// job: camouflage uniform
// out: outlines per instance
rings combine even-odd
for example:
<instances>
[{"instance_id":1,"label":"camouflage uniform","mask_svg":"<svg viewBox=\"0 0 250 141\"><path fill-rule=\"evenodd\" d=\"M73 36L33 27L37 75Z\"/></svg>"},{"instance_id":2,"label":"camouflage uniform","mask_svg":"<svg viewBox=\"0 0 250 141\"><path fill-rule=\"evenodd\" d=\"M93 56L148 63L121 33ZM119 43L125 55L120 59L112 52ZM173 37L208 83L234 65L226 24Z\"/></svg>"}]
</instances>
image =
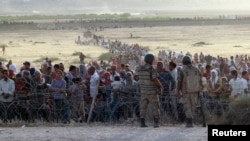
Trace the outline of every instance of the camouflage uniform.
<instances>
[{"instance_id":1,"label":"camouflage uniform","mask_svg":"<svg viewBox=\"0 0 250 141\"><path fill-rule=\"evenodd\" d=\"M151 104L153 113L153 115L155 118L159 118L160 113L159 106L159 98L157 94L157 87L154 82L153 79L158 77L158 73L154 70L152 66L148 64L144 64L146 65L140 66L136 69L136 74L138 74L139 78L138 84L139 82L141 92L140 107L140 116L141 118L145 118L147 111L148 105ZM151 77L149 69L150 70L152 71L152 79Z\"/></svg>"},{"instance_id":2,"label":"camouflage uniform","mask_svg":"<svg viewBox=\"0 0 250 141\"><path fill-rule=\"evenodd\" d=\"M185 87L186 83L184 77L185 77L184 74L183 70L184 69L185 69L185 67L187 67L189 66L184 66L184 67L182 70L181 69L178 73L178 81L182 81L182 87L181 89L183 98L183 102L185 115L187 119L193 119L193 116L197 106L199 106L199 92L195 93L187 93L186 90L186 85ZM201 77L201 74L199 70L199 74ZM201 82L196 82L199 83Z\"/></svg>"}]
</instances>

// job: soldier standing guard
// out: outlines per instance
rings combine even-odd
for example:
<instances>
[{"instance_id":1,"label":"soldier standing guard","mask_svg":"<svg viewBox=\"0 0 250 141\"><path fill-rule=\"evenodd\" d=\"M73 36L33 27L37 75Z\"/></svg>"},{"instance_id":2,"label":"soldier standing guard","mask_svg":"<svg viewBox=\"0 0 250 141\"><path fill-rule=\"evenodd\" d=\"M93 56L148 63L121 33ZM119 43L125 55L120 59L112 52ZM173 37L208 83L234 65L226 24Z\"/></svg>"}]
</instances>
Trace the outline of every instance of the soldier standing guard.
<instances>
[{"instance_id":1,"label":"soldier standing guard","mask_svg":"<svg viewBox=\"0 0 250 141\"><path fill-rule=\"evenodd\" d=\"M186 114L186 127L193 127L193 121L195 113L194 113L199 103L198 101L200 100L199 98L200 92L202 88L201 84L201 80L202 76L200 70L193 65L190 57L186 55L187 56L184 56L182 61L183 65L183 68L179 71L178 76L178 87L177 89L179 98L183 97L185 116Z\"/></svg>"},{"instance_id":2,"label":"soldier standing guard","mask_svg":"<svg viewBox=\"0 0 250 141\"><path fill-rule=\"evenodd\" d=\"M147 54L144 59L145 63L146 64L138 67L137 66L136 73L137 73L139 77L139 81L138 81L140 88L141 92L140 107L140 111L141 127L147 127L147 125L145 123L145 118L148 106L150 104L152 107L154 119L154 126L155 128L159 127L159 118L160 114L159 105L159 98L157 94L157 89L163 90L163 86L162 85L158 79L158 73L154 69L152 65L154 60L154 56L151 54Z\"/></svg>"}]
</instances>

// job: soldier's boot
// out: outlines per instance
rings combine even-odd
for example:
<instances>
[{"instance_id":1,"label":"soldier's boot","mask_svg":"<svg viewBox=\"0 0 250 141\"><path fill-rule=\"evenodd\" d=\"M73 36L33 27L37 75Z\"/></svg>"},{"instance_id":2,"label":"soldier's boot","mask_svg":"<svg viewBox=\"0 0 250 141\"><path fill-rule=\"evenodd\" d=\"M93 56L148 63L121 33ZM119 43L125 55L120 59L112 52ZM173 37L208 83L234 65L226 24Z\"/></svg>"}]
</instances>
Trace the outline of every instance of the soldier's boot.
<instances>
[{"instance_id":1,"label":"soldier's boot","mask_svg":"<svg viewBox=\"0 0 250 141\"><path fill-rule=\"evenodd\" d=\"M192 118L187 118L186 121L186 127L188 128L192 128L193 126L193 122Z\"/></svg>"},{"instance_id":2,"label":"soldier's boot","mask_svg":"<svg viewBox=\"0 0 250 141\"><path fill-rule=\"evenodd\" d=\"M159 128L159 118L154 118L154 128Z\"/></svg>"},{"instance_id":3,"label":"soldier's boot","mask_svg":"<svg viewBox=\"0 0 250 141\"><path fill-rule=\"evenodd\" d=\"M148 127L145 123L145 119L143 118L141 118L141 127Z\"/></svg>"}]
</instances>

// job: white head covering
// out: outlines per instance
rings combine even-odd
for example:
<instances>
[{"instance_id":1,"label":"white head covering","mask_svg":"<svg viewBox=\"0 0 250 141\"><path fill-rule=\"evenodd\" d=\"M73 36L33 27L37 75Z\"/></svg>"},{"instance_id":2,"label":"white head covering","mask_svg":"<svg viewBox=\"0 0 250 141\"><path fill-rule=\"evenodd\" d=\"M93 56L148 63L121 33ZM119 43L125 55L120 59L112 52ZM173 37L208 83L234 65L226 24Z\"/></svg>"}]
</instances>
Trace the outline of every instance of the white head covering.
<instances>
[{"instance_id":1,"label":"white head covering","mask_svg":"<svg viewBox=\"0 0 250 141\"><path fill-rule=\"evenodd\" d=\"M218 79L218 71L216 69L212 69L211 71L211 75L210 80L212 84L213 89L215 87L213 86L217 83ZM214 82L212 78L212 73L215 73L215 77Z\"/></svg>"},{"instance_id":2,"label":"white head covering","mask_svg":"<svg viewBox=\"0 0 250 141\"><path fill-rule=\"evenodd\" d=\"M229 69L231 73L232 70L236 70L237 69L233 66L232 65Z\"/></svg>"}]
</instances>

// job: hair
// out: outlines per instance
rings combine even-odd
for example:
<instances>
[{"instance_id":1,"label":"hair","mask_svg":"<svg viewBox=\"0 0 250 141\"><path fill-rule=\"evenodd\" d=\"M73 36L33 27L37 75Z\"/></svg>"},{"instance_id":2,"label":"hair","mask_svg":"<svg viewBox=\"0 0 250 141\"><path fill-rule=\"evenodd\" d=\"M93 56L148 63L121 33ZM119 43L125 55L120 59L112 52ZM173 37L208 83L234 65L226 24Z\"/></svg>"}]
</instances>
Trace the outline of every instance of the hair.
<instances>
[{"instance_id":1,"label":"hair","mask_svg":"<svg viewBox=\"0 0 250 141\"><path fill-rule=\"evenodd\" d=\"M59 70L60 68L63 72L65 68L64 69L64 64L63 63L59 63Z\"/></svg>"},{"instance_id":2,"label":"hair","mask_svg":"<svg viewBox=\"0 0 250 141\"><path fill-rule=\"evenodd\" d=\"M30 71L26 70L24 70L23 73L23 75L30 75Z\"/></svg>"},{"instance_id":3,"label":"hair","mask_svg":"<svg viewBox=\"0 0 250 141\"><path fill-rule=\"evenodd\" d=\"M175 67L177 66L175 62L171 61L170 60L169 65L172 66L173 68L177 68Z\"/></svg>"},{"instance_id":4,"label":"hair","mask_svg":"<svg viewBox=\"0 0 250 141\"><path fill-rule=\"evenodd\" d=\"M115 76L114 79L116 81L120 81L120 76Z\"/></svg>"},{"instance_id":5,"label":"hair","mask_svg":"<svg viewBox=\"0 0 250 141\"><path fill-rule=\"evenodd\" d=\"M232 70L231 73L233 75L238 76L238 74L236 70Z\"/></svg>"},{"instance_id":6,"label":"hair","mask_svg":"<svg viewBox=\"0 0 250 141\"><path fill-rule=\"evenodd\" d=\"M77 69L77 67L73 65L70 65L69 70L70 71Z\"/></svg>"},{"instance_id":7,"label":"hair","mask_svg":"<svg viewBox=\"0 0 250 141\"><path fill-rule=\"evenodd\" d=\"M248 73L247 71L243 71L242 73L242 77L243 76Z\"/></svg>"},{"instance_id":8,"label":"hair","mask_svg":"<svg viewBox=\"0 0 250 141\"><path fill-rule=\"evenodd\" d=\"M212 68L211 67L211 65L206 65L206 69Z\"/></svg>"},{"instance_id":9,"label":"hair","mask_svg":"<svg viewBox=\"0 0 250 141\"><path fill-rule=\"evenodd\" d=\"M61 68L60 67L59 64L55 64L53 67L57 69Z\"/></svg>"},{"instance_id":10,"label":"hair","mask_svg":"<svg viewBox=\"0 0 250 141\"><path fill-rule=\"evenodd\" d=\"M61 70L57 70L56 73L61 73L59 74L64 75L63 71Z\"/></svg>"},{"instance_id":11,"label":"hair","mask_svg":"<svg viewBox=\"0 0 250 141\"><path fill-rule=\"evenodd\" d=\"M72 80L74 83L78 83L82 81L83 80L79 77L75 77L77 78L73 78Z\"/></svg>"},{"instance_id":12,"label":"hair","mask_svg":"<svg viewBox=\"0 0 250 141\"><path fill-rule=\"evenodd\" d=\"M164 63L162 61L158 61L157 64L161 64L163 67Z\"/></svg>"},{"instance_id":13,"label":"hair","mask_svg":"<svg viewBox=\"0 0 250 141\"><path fill-rule=\"evenodd\" d=\"M95 66L90 66L87 71L88 73L88 74L93 73L94 74L96 70ZM91 74L91 75L92 75L93 74Z\"/></svg>"},{"instance_id":14,"label":"hair","mask_svg":"<svg viewBox=\"0 0 250 141\"><path fill-rule=\"evenodd\" d=\"M15 75L17 76L15 77L21 77L23 76L19 73Z\"/></svg>"},{"instance_id":15,"label":"hair","mask_svg":"<svg viewBox=\"0 0 250 141\"><path fill-rule=\"evenodd\" d=\"M39 75L37 74L41 75L41 72L37 70L34 72L34 75Z\"/></svg>"},{"instance_id":16,"label":"hair","mask_svg":"<svg viewBox=\"0 0 250 141\"><path fill-rule=\"evenodd\" d=\"M2 72L3 73L7 72L8 73L9 73L7 69L3 69Z\"/></svg>"},{"instance_id":17,"label":"hair","mask_svg":"<svg viewBox=\"0 0 250 141\"><path fill-rule=\"evenodd\" d=\"M132 79L133 77L133 73L131 72L127 72L126 76L129 75L131 75Z\"/></svg>"},{"instance_id":18,"label":"hair","mask_svg":"<svg viewBox=\"0 0 250 141\"><path fill-rule=\"evenodd\" d=\"M47 68L47 70L51 70L52 69L49 65Z\"/></svg>"},{"instance_id":19,"label":"hair","mask_svg":"<svg viewBox=\"0 0 250 141\"><path fill-rule=\"evenodd\" d=\"M113 67L114 68L117 69L116 65L112 65L111 67L111 71Z\"/></svg>"}]
</instances>

